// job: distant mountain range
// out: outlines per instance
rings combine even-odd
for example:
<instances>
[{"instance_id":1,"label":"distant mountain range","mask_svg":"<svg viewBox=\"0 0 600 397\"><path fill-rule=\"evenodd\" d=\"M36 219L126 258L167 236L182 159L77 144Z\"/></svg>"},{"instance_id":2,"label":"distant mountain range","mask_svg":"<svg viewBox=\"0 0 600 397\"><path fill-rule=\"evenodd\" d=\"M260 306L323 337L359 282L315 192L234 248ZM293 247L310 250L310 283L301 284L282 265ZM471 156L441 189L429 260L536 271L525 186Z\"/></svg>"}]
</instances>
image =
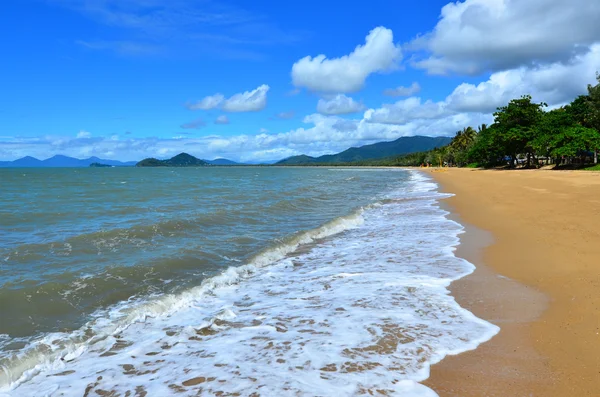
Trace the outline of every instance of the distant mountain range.
<instances>
[{"instance_id":1,"label":"distant mountain range","mask_svg":"<svg viewBox=\"0 0 600 397\"><path fill-rule=\"evenodd\" d=\"M0 161L0 168L10 168L25 167L29 168L38 167L47 168L56 167L100 167L104 166L129 167L134 166L139 163L136 161L131 161L123 162L115 160L102 159L94 156L86 159L79 159L62 155L57 155L45 160L40 160L34 157L28 156L12 161ZM208 164L217 165L236 165L240 164L227 159L219 158L214 160L201 160Z\"/></svg>"},{"instance_id":2,"label":"distant mountain range","mask_svg":"<svg viewBox=\"0 0 600 397\"><path fill-rule=\"evenodd\" d=\"M123 162L114 160L102 159L96 157L92 157L85 159L78 159L61 155L57 155L45 160L40 160L34 157L28 156L12 161L0 161L0 167L47 167L45 168L54 167L88 167L94 163L112 166L134 166L137 162L133 161Z\"/></svg>"},{"instance_id":3,"label":"distant mountain range","mask_svg":"<svg viewBox=\"0 0 600 397\"><path fill-rule=\"evenodd\" d=\"M353 147L337 154L327 155L317 157L313 157L305 155L293 156L275 163L277 165L300 165L323 164L348 163L365 160L377 159L408 154L411 153L427 151L438 147L442 147L450 143L451 138L445 137L435 137L415 136L413 137L402 137L394 141L388 142L383 142L357 147Z\"/></svg>"},{"instance_id":4,"label":"distant mountain range","mask_svg":"<svg viewBox=\"0 0 600 397\"><path fill-rule=\"evenodd\" d=\"M447 137L435 137L416 136L412 137L402 137L392 142L383 142L357 147L353 147L339 153L317 157L313 157L305 155L293 156L277 162L248 162L250 164L301 165L328 164L340 164L368 160L379 159L426 151L449 144L452 139ZM15 167L89 167L94 163L93 167L110 166L124 167L128 166L151 167L164 167L173 166L177 167L217 165L222 166L243 164L222 158L211 160L199 159L186 153L182 153L170 159L162 160L154 158L148 158L139 162L133 161L124 162L93 157L85 159L78 159L62 155L57 155L45 160L42 160L29 156L12 161L0 161L0 168Z\"/></svg>"},{"instance_id":5,"label":"distant mountain range","mask_svg":"<svg viewBox=\"0 0 600 397\"><path fill-rule=\"evenodd\" d=\"M241 165L241 163L238 163L234 161L223 158L216 158L218 159L210 160L203 160L206 162L212 165Z\"/></svg>"}]
</instances>

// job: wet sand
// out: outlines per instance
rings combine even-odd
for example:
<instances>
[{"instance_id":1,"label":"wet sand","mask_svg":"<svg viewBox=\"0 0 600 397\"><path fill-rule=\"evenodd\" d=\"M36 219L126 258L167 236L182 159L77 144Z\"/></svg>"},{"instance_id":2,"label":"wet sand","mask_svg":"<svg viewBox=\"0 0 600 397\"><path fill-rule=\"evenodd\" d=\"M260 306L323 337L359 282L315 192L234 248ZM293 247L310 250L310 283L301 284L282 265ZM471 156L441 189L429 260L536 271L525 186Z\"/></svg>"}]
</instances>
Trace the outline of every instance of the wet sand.
<instances>
[{"instance_id":1,"label":"wet sand","mask_svg":"<svg viewBox=\"0 0 600 397\"><path fill-rule=\"evenodd\" d=\"M440 184L443 191L457 194L445 202L455 219L468 226L457 254L476 264L478 269L471 275L454 283L451 289L458 302L478 316L502 327L498 335L475 350L445 359L434 367L426 384L442 396L600 396L600 173L586 172L524 171L489 171L462 169L450 169L430 173Z\"/></svg>"}]
</instances>

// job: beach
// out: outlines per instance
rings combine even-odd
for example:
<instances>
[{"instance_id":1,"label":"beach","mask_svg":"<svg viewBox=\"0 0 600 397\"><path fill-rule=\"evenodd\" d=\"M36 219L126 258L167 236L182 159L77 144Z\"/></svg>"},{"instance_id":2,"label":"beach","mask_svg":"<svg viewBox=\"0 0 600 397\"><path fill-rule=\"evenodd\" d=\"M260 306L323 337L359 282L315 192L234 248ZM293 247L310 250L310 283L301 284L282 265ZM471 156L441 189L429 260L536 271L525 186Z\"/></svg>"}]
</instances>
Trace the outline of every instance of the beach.
<instances>
[{"instance_id":1,"label":"beach","mask_svg":"<svg viewBox=\"0 0 600 397\"><path fill-rule=\"evenodd\" d=\"M593 172L524 170L508 171L457 169L424 171L440 184L441 191L456 194L444 202L453 217L465 225L466 233L461 236L461 246L456 253L478 266L474 273L452 284L451 290L459 304L477 316L501 327L500 333L474 350L447 358L432 367L431 377L424 383L442 396L600 396L600 237L600 173Z\"/></svg>"}]
</instances>

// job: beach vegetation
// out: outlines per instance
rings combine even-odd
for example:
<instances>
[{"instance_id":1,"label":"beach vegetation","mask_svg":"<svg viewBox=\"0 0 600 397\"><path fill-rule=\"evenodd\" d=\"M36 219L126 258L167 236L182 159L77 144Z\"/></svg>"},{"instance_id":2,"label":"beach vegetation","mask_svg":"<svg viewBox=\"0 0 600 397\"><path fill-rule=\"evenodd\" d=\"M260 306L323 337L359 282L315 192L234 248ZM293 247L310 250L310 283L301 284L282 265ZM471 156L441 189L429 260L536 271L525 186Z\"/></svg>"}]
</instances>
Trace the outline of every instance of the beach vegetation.
<instances>
[{"instance_id":1,"label":"beach vegetation","mask_svg":"<svg viewBox=\"0 0 600 397\"><path fill-rule=\"evenodd\" d=\"M535 102L529 94L512 100L505 106L499 107L494 114L494 122L490 125L481 125L477 129L468 126L457 132L449 144L432 150L379 160L375 162L364 162L360 165L420 166L495 167L518 168L538 168L544 166L553 166L558 169L585 169L598 170L598 153L600 149L600 74L597 74L597 85L588 85L588 95L580 95L564 107L548 110L545 102Z\"/></svg>"}]
</instances>

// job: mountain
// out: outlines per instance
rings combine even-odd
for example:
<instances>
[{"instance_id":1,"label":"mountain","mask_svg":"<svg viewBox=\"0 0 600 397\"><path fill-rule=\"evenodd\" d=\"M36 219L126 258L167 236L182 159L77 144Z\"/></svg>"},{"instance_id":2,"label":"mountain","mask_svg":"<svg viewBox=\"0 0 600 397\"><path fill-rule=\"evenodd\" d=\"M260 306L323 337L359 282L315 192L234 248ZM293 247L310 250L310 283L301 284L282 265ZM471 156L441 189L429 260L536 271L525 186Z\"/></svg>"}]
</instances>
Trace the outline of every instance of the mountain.
<instances>
[{"instance_id":1,"label":"mountain","mask_svg":"<svg viewBox=\"0 0 600 397\"><path fill-rule=\"evenodd\" d=\"M134 166L137 162L124 162L113 160L101 159L97 157L92 157L85 159L78 159L62 155L56 155L45 160L40 160L30 156L28 156L12 161L0 161L0 167L6 168L11 167L44 167L48 168L53 167L88 167L93 163L99 163L114 166Z\"/></svg>"},{"instance_id":2,"label":"mountain","mask_svg":"<svg viewBox=\"0 0 600 397\"><path fill-rule=\"evenodd\" d=\"M148 158L141 161L136 164L137 167L189 167L206 166L211 165L203 160L197 158L193 156L186 153L181 153L169 159L165 160L160 160L153 158Z\"/></svg>"},{"instance_id":3,"label":"mountain","mask_svg":"<svg viewBox=\"0 0 600 397\"><path fill-rule=\"evenodd\" d=\"M135 166L137 163L137 161L129 161L123 162L115 160L112 160L102 159L94 156L84 160L86 163L90 162L90 164L93 163L99 163L107 165L120 167L123 166Z\"/></svg>"},{"instance_id":4,"label":"mountain","mask_svg":"<svg viewBox=\"0 0 600 397\"><path fill-rule=\"evenodd\" d=\"M13 161L4 161L0 162L0 167L42 167L42 161L31 156L27 156Z\"/></svg>"},{"instance_id":5,"label":"mountain","mask_svg":"<svg viewBox=\"0 0 600 397\"><path fill-rule=\"evenodd\" d=\"M313 157L305 155L294 156L277 162L276 165L299 165L322 164L347 163L364 160L375 159L402 155L417 152L427 151L435 148L444 146L450 143L451 138L445 137L435 137L415 136L413 137L402 137L394 141L388 142L383 142L357 147L353 147L337 154L327 155L317 157Z\"/></svg>"},{"instance_id":6,"label":"mountain","mask_svg":"<svg viewBox=\"0 0 600 397\"><path fill-rule=\"evenodd\" d=\"M89 166L86 161L87 160L82 160L62 155L56 155L52 157L41 162L44 164L41 166L50 167L82 167ZM96 162L98 161L93 161Z\"/></svg>"},{"instance_id":7,"label":"mountain","mask_svg":"<svg viewBox=\"0 0 600 397\"><path fill-rule=\"evenodd\" d=\"M240 163L238 163L234 161L222 158L216 158L218 159L210 160L203 160L206 162L212 165L217 165L221 166L228 165L243 165Z\"/></svg>"}]
</instances>

